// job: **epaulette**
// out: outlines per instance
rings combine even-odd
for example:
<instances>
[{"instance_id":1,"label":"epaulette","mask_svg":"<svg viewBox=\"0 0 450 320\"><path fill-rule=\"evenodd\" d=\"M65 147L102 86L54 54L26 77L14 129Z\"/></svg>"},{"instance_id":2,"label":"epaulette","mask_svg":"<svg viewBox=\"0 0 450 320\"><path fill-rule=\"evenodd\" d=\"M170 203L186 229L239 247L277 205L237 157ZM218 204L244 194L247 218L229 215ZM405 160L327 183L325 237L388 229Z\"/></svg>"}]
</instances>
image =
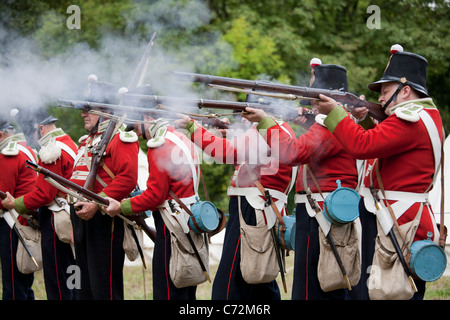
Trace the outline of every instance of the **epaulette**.
<instances>
[{"instance_id":1,"label":"epaulette","mask_svg":"<svg viewBox=\"0 0 450 320\"><path fill-rule=\"evenodd\" d=\"M17 141L13 141L11 142L10 142L2 149L1 153L6 156L15 156L19 154L19 150L17 147Z\"/></svg>"},{"instance_id":2,"label":"epaulette","mask_svg":"<svg viewBox=\"0 0 450 320\"><path fill-rule=\"evenodd\" d=\"M138 137L136 133L132 131L120 131L120 140L126 143L132 143L137 141L138 139Z\"/></svg>"},{"instance_id":3,"label":"epaulette","mask_svg":"<svg viewBox=\"0 0 450 320\"><path fill-rule=\"evenodd\" d=\"M53 138L44 146L40 148L39 154L40 160L46 164L56 163L56 162L61 156L61 147L60 147L56 144L56 140Z\"/></svg>"},{"instance_id":4,"label":"epaulette","mask_svg":"<svg viewBox=\"0 0 450 320\"><path fill-rule=\"evenodd\" d=\"M395 115L399 118L410 122L415 122L419 121L420 117L419 112L425 107L414 103L412 102L403 106L400 106L394 110Z\"/></svg>"},{"instance_id":5,"label":"epaulette","mask_svg":"<svg viewBox=\"0 0 450 320\"><path fill-rule=\"evenodd\" d=\"M164 127L160 127L156 132L155 135L156 136L151 139L148 140L147 145L150 148L156 148L163 145L165 142L165 135L167 131L167 127L166 126L162 126Z\"/></svg>"}]
</instances>

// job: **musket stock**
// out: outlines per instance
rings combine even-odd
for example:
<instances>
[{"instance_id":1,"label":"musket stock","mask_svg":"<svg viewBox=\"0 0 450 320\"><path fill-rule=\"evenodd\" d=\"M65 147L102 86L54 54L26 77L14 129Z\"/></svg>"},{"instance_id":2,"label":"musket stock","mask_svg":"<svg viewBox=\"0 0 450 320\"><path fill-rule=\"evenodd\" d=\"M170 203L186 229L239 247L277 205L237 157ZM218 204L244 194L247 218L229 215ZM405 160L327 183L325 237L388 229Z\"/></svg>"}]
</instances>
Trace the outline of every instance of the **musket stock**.
<instances>
[{"instance_id":1,"label":"musket stock","mask_svg":"<svg viewBox=\"0 0 450 320\"><path fill-rule=\"evenodd\" d=\"M382 109L381 105L376 103L360 99L355 95L349 92L297 86L281 84L277 84L255 80L248 80L216 76L193 73L173 71L173 72L179 79L195 82L199 82L207 84L219 85L265 91L266 92L272 92L288 94L298 96L299 99L306 98L319 98L320 94L330 97L350 108L366 107L369 111L369 114L378 121L383 121L387 116Z\"/></svg>"}]
</instances>

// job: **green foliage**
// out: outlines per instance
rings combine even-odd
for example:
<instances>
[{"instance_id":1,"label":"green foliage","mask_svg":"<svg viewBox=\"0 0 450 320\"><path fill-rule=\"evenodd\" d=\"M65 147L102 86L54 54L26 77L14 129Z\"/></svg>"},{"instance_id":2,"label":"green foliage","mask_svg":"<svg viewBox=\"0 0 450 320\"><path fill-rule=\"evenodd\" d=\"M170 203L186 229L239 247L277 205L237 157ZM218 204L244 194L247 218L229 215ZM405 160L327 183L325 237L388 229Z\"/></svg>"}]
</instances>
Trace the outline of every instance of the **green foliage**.
<instances>
[{"instance_id":1,"label":"green foliage","mask_svg":"<svg viewBox=\"0 0 450 320\"><path fill-rule=\"evenodd\" d=\"M367 84L380 78L389 58L389 49L392 44L401 43L407 51L415 52L428 58L428 89L440 110L448 133L450 129L450 97L446 91L450 84L450 41L448 31L450 27L450 3L446 0L425 1L421 0L387 0L383 1L355 0L337 2L332 0L263 0L259 1L241 0L155 0L151 1L137 0L80 0L77 4L81 9L81 30L70 30L66 28L67 7L73 3L69 0L59 1L42 0L36 1L5 1L0 6L1 25L5 28L35 40L41 49L42 59L49 59L69 51L76 45L81 43L94 50L98 49L104 37L113 35L123 39L139 39L145 44L151 32L158 31L157 44L161 51L172 54L175 66L176 60L188 63L197 72L247 79L263 78L289 84L308 85L310 75L309 60L317 56L325 63L341 64L347 68L350 92L366 95L368 99L374 101L379 97L368 89ZM227 202L225 192L234 166L202 164L202 169L206 177L210 197L223 208ZM60 120L59 125L76 139L85 133L80 115L76 112L54 108L53 112ZM381 17L380 29L369 29L366 24L371 13L366 12L368 5L379 5ZM299 128L295 128L297 136L303 132ZM141 145L145 150L145 142L141 140Z\"/></svg>"}]
</instances>

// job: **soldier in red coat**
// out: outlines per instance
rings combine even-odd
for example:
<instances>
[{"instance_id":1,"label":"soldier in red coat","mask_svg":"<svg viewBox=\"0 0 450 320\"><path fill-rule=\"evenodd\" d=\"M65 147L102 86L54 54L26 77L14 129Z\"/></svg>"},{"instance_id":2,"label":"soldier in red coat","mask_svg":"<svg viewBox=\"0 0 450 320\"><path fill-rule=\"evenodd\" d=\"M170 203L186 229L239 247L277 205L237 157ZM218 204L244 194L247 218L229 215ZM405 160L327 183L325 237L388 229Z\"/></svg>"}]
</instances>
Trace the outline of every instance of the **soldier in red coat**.
<instances>
[{"instance_id":1,"label":"soldier in red coat","mask_svg":"<svg viewBox=\"0 0 450 320\"><path fill-rule=\"evenodd\" d=\"M57 189L44 179L44 175L39 175L36 186L33 191L15 199L11 195L6 199L2 201L3 205L9 209L14 209L20 214L25 214L31 211L38 210L39 225L41 232L41 243L43 262L44 280L48 300L71 300L76 298L75 289L67 287L67 278L71 275L66 271L69 266L75 265L75 261L70 240L71 233L70 212L66 199ZM67 179L71 177L75 158L77 151L77 146L69 136L61 129L54 126L57 119L51 116L41 109L35 110L21 110L16 116L21 127L30 130L30 139L36 140L41 148L39 152L39 165ZM60 235L57 231L65 229L65 234ZM60 223L63 224L59 230Z\"/></svg>"},{"instance_id":2,"label":"soldier in red coat","mask_svg":"<svg viewBox=\"0 0 450 320\"><path fill-rule=\"evenodd\" d=\"M230 198L229 207L230 213L226 228L222 254L213 286L212 299L225 300L271 299L275 300L280 299L280 292L276 280L272 280L258 283L248 283L241 272L241 215L244 223L250 226L264 226L265 231L272 227L277 219L271 207L265 207L265 200L246 168L241 164L246 163L264 188L269 191L280 213L285 216L288 193L293 186L296 172L291 166L280 163L278 159L274 154L278 152L279 146L274 145L271 151L256 129L254 124L244 130L240 127L236 130L229 132L225 138L214 135L201 126L198 122L187 118L177 123L182 127L186 127L193 142L219 163L232 164L237 165L227 194ZM288 123L279 120L277 130L293 137L296 136ZM246 100L254 98L260 103L272 103L271 99L248 95ZM248 265L250 271L253 265Z\"/></svg>"},{"instance_id":3,"label":"soldier in red coat","mask_svg":"<svg viewBox=\"0 0 450 320\"><path fill-rule=\"evenodd\" d=\"M306 195L309 194L321 208L325 197L337 187L336 180L340 180L343 187L356 188L358 179L356 159L346 152L343 148L323 124L324 119L323 115L316 115L316 121L298 139L280 130L278 124L262 110L247 108L249 114L243 116L251 121L259 122L258 128L264 135L264 139L271 145L272 141L279 141L279 159L282 164L294 166L300 166L297 179L295 202L296 202L296 238L294 275L292 299L301 300L336 299L348 299L348 289L323 290L318 277L318 269L320 250L319 241L319 225L323 233L328 233L333 226L328 223L319 224L319 220L316 213L308 201ZM313 58L310 63L312 70L311 87L315 88L348 91L346 69L338 65L322 64L319 58ZM300 115L295 122L304 123L307 118ZM312 105L313 111L317 114L317 109L313 100ZM304 104L309 104L309 101L300 101ZM275 140L274 135L278 136Z\"/></svg>"},{"instance_id":4,"label":"soldier in red coat","mask_svg":"<svg viewBox=\"0 0 450 320\"><path fill-rule=\"evenodd\" d=\"M174 243L187 242L184 228L188 227L186 223L186 213L180 207L169 192L173 192L188 208L198 200L198 179L200 171L197 152L192 142L165 121L156 120L149 116L141 116L143 123L134 125L137 134L148 140L147 144L148 148L147 154L149 175L146 189L139 195L121 202L108 198L110 202L109 207L104 209L109 215L114 216L121 212L126 215L151 210L154 217L157 232L153 256L153 296L155 300L195 300L197 286L193 283L188 285L181 284L184 276L188 280L186 269L178 272L179 277L173 279L172 266L177 264L173 259ZM206 268L209 270L207 261L208 257L208 245L203 234L196 234L190 231L191 236ZM149 86L144 86L133 90L134 93L143 94L154 94ZM197 269L202 274L200 265L195 260L189 268ZM177 207L180 214L175 213L172 206ZM125 103L130 106L133 102ZM199 282L203 282L206 278Z\"/></svg>"},{"instance_id":5,"label":"soldier in red coat","mask_svg":"<svg viewBox=\"0 0 450 320\"><path fill-rule=\"evenodd\" d=\"M31 170L26 168L26 160L37 162L35 153L26 143L24 134L14 134L14 128L6 121L0 119L0 166L3 172L0 176L0 190L15 197L19 197L33 190L36 184L37 177L36 173ZM34 300L34 293L31 287L34 279L34 274L23 274L18 270L16 262L16 254L18 242L18 238L16 234L3 216L14 212L7 213L5 208L0 202L0 211L1 215L0 222L0 254L2 269L2 277L3 293L2 298L5 300ZM27 225L26 219L21 216L17 216L20 224Z\"/></svg>"},{"instance_id":6,"label":"soldier in red coat","mask_svg":"<svg viewBox=\"0 0 450 320\"><path fill-rule=\"evenodd\" d=\"M372 186L377 190L384 189L385 196L379 192L384 205L390 204L400 226L412 221L416 218L420 221L416 232L412 232L412 239L405 239L408 246L413 241L425 239L431 234L431 239L437 243L439 235L433 213L428 201L428 192L433 184L433 179L440 162L440 148L443 138L442 122L439 112L426 90L426 80L427 60L422 56L408 52L404 52L401 46L397 45L392 48L392 55L381 79L369 85L369 89L380 93L379 100L388 118L376 125L367 117L369 130L365 130L354 123L333 99L323 96L318 103L319 112L328 115L325 124L333 135L352 156L361 159L378 159L367 174L372 175ZM419 291L413 298L422 300L425 290L425 281L415 280ZM365 193L369 195L364 197L366 208L375 213L370 193ZM380 220L380 227L387 228ZM387 229L393 227L388 224Z\"/></svg>"},{"instance_id":7,"label":"soldier in red coat","mask_svg":"<svg viewBox=\"0 0 450 320\"><path fill-rule=\"evenodd\" d=\"M78 293L78 299L105 299L112 300L124 298L123 285L123 275L124 253L123 245L124 231L124 221L117 217L112 218L100 211L97 204L88 202L78 202L72 207L78 210L71 210L71 216L73 227L76 261L81 271L81 287ZM118 130L113 136L107 147L99 166L93 191L98 194L113 198L119 201L127 197L135 188L137 184L138 168L138 148L137 135ZM85 128L89 134L78 139L80 143L76 158L71 181L79 185L84 186L91 167L92 156L91 150L96 147L102 138L102 134L109 124L109 120L84 110L81 114L84 120ZM117 94L116 86L105 82L91 81L88 100L101 103L115 103Z\"/></svg>"}]
</instances>

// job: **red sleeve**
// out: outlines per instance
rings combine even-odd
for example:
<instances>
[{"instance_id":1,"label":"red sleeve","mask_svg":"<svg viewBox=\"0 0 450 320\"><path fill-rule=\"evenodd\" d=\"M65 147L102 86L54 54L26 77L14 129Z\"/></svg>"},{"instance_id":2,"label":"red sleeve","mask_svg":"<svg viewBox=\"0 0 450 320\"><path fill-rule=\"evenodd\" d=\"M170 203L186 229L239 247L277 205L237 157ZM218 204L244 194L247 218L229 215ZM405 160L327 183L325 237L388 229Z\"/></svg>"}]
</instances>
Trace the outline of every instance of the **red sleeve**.
<instances>
[{"instance_id":1,"label":"red sleeve","mask_svg":"<svg viewBox=\"0 0 450 320\"><path fill-rule=\"evenodd\" d=\"M202 127L198 127L191 136L191 140L205 152L216 160L222 163L233 164L237 163L237 149L233 143L229 140L225 138L219 137L212 134L208 131Z\"/></svg>"},{"instance_id":2,"label":"red sleeve","mask_svg":"<svg viewBox=\"0 0 450 320\"><path fill-rule=\"evenodd\" d=\"M365 130L360 126L354 123L354 121L349 117L344 118L336 127L333 134L343 146L354 158L361 159L383 158L402 153L411 149L411 146L416 144L417 138L413 133L417 131L413 128L418 124L402 120L393 115L378 125L369 130Z\"/></svg>"},{"instance_id":3,"label":"red sleeve","mask_svg":"<svg viewBox=\"0 0 450 320\"><path fill-rule=\"evenodd\" d=\"M265 138L270 147L277 141L280 155L280 163L293 166L318 161L324 156L326 156L335 145L336 140L327 128L315 123L309 129L306 133L302 134L299 138L295 138L295 135L289 136L278 124L268 129Z\"/></svg>"},{"instance_id":4,"label":"red sleeve","mask_svg":"<svg viewBox=\"0 0 450 320\"><path fill-rule=\"evenodd\" d=\"M156 208L168 198L170 183L170 179L169 172L162 167L158 165L158 154L163 151L158 149L149 149L147 155L149 166L148 165L149 175L147 182L147 189L143 191L143 193L131 199L131 204L133 212L142 212L148 210L156 211Z\"/></svg>"}]
</instances>

